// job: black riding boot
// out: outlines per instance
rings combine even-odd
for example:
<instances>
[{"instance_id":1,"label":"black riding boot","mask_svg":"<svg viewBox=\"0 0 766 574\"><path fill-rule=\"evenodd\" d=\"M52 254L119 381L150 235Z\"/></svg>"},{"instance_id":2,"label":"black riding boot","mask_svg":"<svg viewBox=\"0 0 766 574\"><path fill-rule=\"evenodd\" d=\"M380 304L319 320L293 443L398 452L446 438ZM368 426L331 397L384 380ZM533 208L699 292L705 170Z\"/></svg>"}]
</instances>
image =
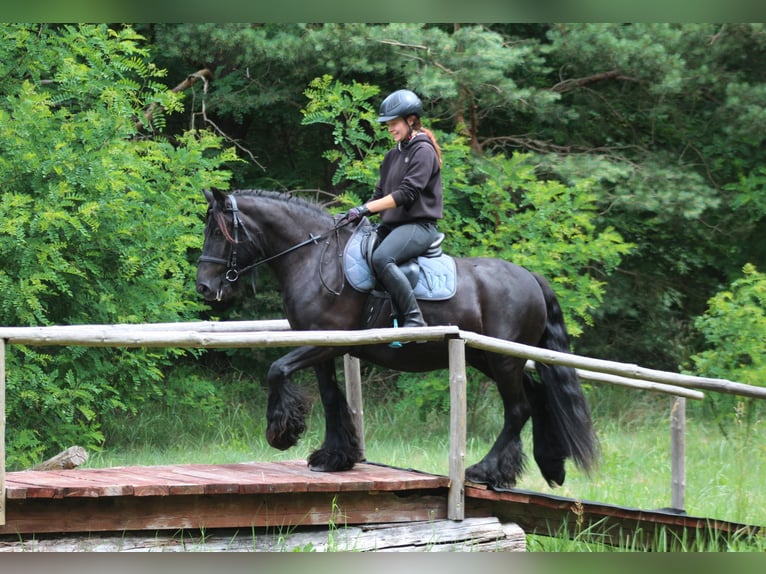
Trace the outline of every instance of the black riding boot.
<instances>
[{"instance_id":1,"label":"black riding boot","mask_svg":"<svg viewBox=\"0 0 766 574\"><path fill-rule=\"evenodd\" d=\"M395 263L389 263L384 269L379 278L386 290L391 295L392 302L399 313L403 321L402 327L423 327L428 325L424 320L409 280Z\"/></svg>"}]
</instances>

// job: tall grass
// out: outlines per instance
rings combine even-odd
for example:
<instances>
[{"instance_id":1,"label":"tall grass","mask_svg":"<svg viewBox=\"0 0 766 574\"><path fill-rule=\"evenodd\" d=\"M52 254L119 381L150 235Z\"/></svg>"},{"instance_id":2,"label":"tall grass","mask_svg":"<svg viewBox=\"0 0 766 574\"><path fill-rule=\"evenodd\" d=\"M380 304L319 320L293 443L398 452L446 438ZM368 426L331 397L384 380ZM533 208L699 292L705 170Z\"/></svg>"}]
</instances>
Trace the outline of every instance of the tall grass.
<instances>
[{"instance_id":1,"label":"tall grass","mask_svg":"<svg viewBox=\"0 0 766 574\"><path fill-rule=\"evenodd\" d=\"M589 391L595 426L600 440L601 457L599 466L589 477L570 465L564 486L552 490L542 478L531 457L531 434L528 424L522 436L530 461L517 487L584 500L647 509L670 507L670 399L666 396L619 389L594 388ZM114 418L107 429L110 440L104 451L91 455L90 467L187 463L218 463L304 459L323 441L324 423L320 406L315 398L305 435L297 446L283 453L272 448L265 441L265 401L262 395L251 403L224 403L217 406L214 416L203 416L188 404L182 407L162 403L147 408L140 416ZM712 421L704 408L691 404L687 418L686 473L686 510L689 515L766 526L766 491L763 487L766 470L766 434L760 417L766 411L761 404L757 415L746 424L734 417L726 426ZM365 435L367 460L439 474L448 474L449 418L447 412L421 412L403 400L396 403L365 397ZM469 417L466 464L477 462L489 450L503 419L493 393L487 394L482 403L470 405L481 417ZM564 526L551 525L553 537L530 537L529 550L594 550L594 542L585 540L585 533L555 532ZM701 540L684 540L675 546L685 549L703 549ZM762 537L759 542L747 541L732 549L765 549ZM601 544L598 549L611 549Z\"/></svg>"}]
</instances>

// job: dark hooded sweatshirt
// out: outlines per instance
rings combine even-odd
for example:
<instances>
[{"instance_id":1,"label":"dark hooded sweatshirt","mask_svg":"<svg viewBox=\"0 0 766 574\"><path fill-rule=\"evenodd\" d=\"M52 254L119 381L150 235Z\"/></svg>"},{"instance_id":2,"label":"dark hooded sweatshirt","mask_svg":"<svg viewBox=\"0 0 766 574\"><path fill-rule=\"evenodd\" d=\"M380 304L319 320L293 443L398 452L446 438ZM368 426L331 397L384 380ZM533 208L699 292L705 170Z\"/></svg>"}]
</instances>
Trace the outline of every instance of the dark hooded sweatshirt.
<instances>
[{"instance_id":1,"label":"dark hooded sweatshirt","mask_svg":"<svg viewBox=\"0 0 766 574\"><path fill-rule=\"evenodd\" d=\"M380 166L380 177L372 197L375 200L390 194L395 201L397 207L381 212L382 223L393 225L418 221L434 221L443 217L443 196L440 163L436 151L429 137L425 134L419 134L405 144L401 144L387 152Z\"/></svg>"}]
</instances>

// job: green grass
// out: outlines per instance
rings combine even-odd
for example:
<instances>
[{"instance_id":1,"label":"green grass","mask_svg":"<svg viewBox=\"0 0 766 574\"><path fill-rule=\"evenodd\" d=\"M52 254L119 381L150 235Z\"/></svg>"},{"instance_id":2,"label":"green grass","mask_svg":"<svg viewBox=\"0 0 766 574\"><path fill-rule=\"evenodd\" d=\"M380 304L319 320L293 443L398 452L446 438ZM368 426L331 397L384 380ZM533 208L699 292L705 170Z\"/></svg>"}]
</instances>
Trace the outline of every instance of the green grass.
<instances>
[{"instance_id":1,"label":"green grass","mask_svg":"<svg viewBox=\"0 0 766 574\"><path fill-rule=\"evenodd\" d=\"M600 465L589 477L570 465L564 487L552 489L545 483L531 457L531 432L526 428L523 437L529 465L517 487L579 499L645 509L670 507L670 466L669 397L631 392L632 402L611 392L597 394L591 401L601 449ZM221 406L213 416L202 416L190 409L178 413L166 407L149 408L140 416L115 420L108 434L113 437L110 446L90 456L89 467L191 463L219 463L305 459L323 440L324 422L316 402L308 421L308 430L297 446L283 453L272 448L265 441L265 406ZM766 436L760 419L746 425L736 419L724 426L709 421L696 405L690 405L687 421L686 472L686 510L689 515L766 526L766 490L763 485L766 474ZM441 413L424 416L401 405L379 405L365 399L365 435L367 460L448 475L449 415ZM469 423L466 463L476 463L489 449L502 419L497 407L484 407ZM588 540L587 531L572 534L563 526L552 525L552 536L529 536L530 551L613 550ZM733 550L766 550L763 537L734 544ZM705 549L701 540L679 540L682 549ZM636 550L629 545L621 550Z\"/></svg>"}]
</instances>

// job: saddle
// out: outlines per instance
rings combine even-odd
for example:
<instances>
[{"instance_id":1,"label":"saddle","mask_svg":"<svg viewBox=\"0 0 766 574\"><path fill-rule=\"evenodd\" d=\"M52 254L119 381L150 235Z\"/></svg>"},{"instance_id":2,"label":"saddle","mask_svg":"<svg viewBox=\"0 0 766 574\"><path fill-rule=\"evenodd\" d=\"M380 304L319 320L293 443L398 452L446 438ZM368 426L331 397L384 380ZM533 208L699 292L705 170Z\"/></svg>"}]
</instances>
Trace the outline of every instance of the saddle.
<instances>
[{"instance_id":1,"label":"saddle","mask_svg":"<svg viewBox=\"0 0 766 574\"><path fill-rule=\"evenodd\" d=\"M454 258L442 252L441 245L445 236L441 232L438 237L423 254L399 265L412 286L415 297L420 300L437 301L447 300L454 296L456 289L456 268ZM380 241L376 227L363 217L344 249L343 260L344 272L347 280L354 289L363 293L374 293L379 296L385 296L385 292L378 286L371 261L372 253Z\"/></svg>"}]
</instances>

